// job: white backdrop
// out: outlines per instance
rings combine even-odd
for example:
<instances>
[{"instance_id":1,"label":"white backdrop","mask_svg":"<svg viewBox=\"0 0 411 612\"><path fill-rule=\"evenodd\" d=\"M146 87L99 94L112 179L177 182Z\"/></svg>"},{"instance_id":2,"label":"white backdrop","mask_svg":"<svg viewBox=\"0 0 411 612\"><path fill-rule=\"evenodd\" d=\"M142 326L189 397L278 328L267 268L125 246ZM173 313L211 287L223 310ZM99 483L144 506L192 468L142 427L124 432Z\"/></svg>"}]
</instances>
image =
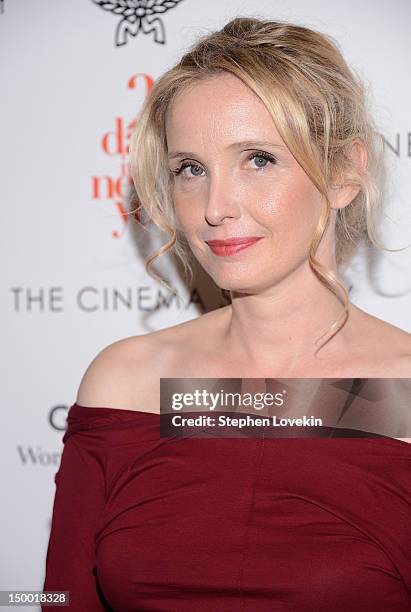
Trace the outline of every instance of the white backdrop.
<instances>
[{"instance_id":1,"label":"white backdrop","mask_svg":"<svg viewBox=\"0 0 411 612\"><path fill-rule=\"evenodd\" d=\"M274 19L285 19L323 31L337 39L348 61L369 85L374 115L388 145L386 159L389 168L390 190L381 238L386 245L394 249L410 243L411 86L408 57L411 5L407 0L331 3L327 0L207 0L183 0L159 16L156 33L145 19L136 37L119 28L116 46L115 33L122 16L105 11L90 0L0 0L1 100L0 127L0 188L2 231L1 248L1 306L3 363L1 449L2 455L1 554L1 590L41 589L55 486L54 477L59 465L67 409L74 402L80 380L91 359L105 346L121 338L172 325L197 316L201 312L179 280L175 284L186 302L166 301L169 294L146 275L132 226L121 217L127 176L127 135L146 93L146 84L169 68L198 35L219 28L234 16L259 16ZM349 270L352 300L363 309L411 332L410 291L411 248L399 253L384 253L368 258L361 252ZM122 298L115 304L116 291Z\"/></svg>"}]
</instances>

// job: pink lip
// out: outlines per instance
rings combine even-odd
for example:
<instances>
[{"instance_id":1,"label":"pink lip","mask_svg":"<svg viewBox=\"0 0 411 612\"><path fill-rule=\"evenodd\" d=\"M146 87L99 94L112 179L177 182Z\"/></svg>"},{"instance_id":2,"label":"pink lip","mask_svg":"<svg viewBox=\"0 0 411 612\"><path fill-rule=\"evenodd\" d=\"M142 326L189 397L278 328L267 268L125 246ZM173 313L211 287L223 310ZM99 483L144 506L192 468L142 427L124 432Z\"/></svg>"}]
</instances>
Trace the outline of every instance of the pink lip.
<instances>
[{"instance_id":1,"label":"pink lip","mask_svg":"<svg viewBox=\"0 0 411 612\"><path fill-rule=\"evenodd\" d=\"M262 238L262 237L235 237L224 240L214 240L206 241L213 253L219 256L225 256L234 254L250 246Z\"/></svg>"}]
</instances>

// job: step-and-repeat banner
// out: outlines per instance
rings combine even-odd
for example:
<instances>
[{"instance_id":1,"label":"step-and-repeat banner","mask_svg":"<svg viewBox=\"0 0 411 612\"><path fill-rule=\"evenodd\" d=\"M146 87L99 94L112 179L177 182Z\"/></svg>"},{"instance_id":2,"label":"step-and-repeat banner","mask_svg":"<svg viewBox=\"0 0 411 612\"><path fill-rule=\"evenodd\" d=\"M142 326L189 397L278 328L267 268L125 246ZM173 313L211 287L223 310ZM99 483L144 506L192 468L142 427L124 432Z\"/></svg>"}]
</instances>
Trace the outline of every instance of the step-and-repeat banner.
<instances>
[{"instance_id":1,"label":"step-and-repeat banner","mask_svg":"<svg viewBox=\"0 0 411 612\"><path fill-rule=\"evenodd\" d=\"M327 33L337 41L348 61L366 83L373 114L385 139L388 187L380 238L387 247L397 249L411 242L410 167L411 147L409 45L410 4L404 1L363 3L353 0L333 4L326 0L152 0L113 0L105 2L86 0L1 0L0 5L1 95L0 136L1 260L2 371L1 448L2 453L1 554L1 589L41 589L55 487L54 477L59 465L67 410L74 401L82 375L93 357L105 346L124 337L141 334L182 322L221 305L221 296L207 278L198 276L188 288L172 263L163 258L161 272L175 284L176 296L146 275L143 258L165 239L156 234L146 253L144 232L125 214L130 183L128 160L130 135L143 101L156 79L175 62L197 37L220 27L235 16L251 16L292 21ZM359 252L347 272L352 301L364 310L411 332L411 295L410 290L411 248L398 252Z\"/></svg>"}]
</instances>

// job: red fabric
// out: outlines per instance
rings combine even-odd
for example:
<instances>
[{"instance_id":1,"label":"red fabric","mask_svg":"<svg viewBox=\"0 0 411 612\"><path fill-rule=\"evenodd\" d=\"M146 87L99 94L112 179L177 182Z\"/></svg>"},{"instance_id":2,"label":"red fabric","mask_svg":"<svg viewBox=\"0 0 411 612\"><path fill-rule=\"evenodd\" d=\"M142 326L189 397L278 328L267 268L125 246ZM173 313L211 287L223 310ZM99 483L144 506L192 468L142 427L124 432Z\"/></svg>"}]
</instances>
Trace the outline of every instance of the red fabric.
<instances>
[{"instance_id":1,"label":"red fabric","mask_svg":"<svg viewBox=\"0 0 411 612\"><path fill-rule=\"evenodd\" d=\"M47 554L44 590L70 590L70 611L93 612L100 610L182 612L284 611L293 612L411 611L411 444L391 439L331 439L195 438L165 439L159 437L159 415L125 410L81 407L75 403L70 409L62 459L55 477L56 487L51 531Z\"/></svg>"}]
</instances>

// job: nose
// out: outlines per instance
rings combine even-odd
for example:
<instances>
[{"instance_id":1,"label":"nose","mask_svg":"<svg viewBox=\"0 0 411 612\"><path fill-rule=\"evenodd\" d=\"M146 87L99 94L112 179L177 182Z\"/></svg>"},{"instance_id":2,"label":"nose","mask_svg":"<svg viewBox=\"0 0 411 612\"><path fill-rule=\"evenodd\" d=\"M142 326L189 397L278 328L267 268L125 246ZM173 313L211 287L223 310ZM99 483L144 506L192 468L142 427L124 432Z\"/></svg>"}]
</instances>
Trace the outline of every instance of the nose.
<instances>
[{"instance_id":1,"label":"nose","mask_svg":"<svg viewBox=\"0 0 411 612\"><path fill-rule=\"evenodd\" d=\"M236 194L235 185L221 176L210 180L207 200L205 208L205 220L211 225L221 225L226 219L237 220L241 215L241 211Z\"/></svg>"}]
</instances>

